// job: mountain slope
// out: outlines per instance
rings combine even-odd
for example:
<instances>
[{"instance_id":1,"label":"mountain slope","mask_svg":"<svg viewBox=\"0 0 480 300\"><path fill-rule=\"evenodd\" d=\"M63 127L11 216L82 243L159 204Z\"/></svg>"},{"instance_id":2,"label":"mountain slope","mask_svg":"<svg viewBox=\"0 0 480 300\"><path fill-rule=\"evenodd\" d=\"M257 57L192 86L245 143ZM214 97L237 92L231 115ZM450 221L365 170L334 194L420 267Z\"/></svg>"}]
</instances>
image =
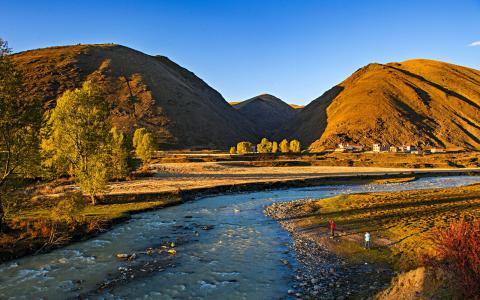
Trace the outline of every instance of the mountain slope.
<instances>
[{"instance_id":1,"label":"mountain slope","mask_svg":"<svg viewBox=\"0 0 480 300\"><path fill-rule=\"evenodd\" d=\"M249 120L254 123L257 130L262 137L272 138L275 132L279 130L282 126L296 114L296 109L292 107L275 96L267 94L263 94L241 102L235 102L232 106L236 109Z\"/></svg>"},{"instance_id":2,"label":"mountain slope","mask_svg":"<svg viewBox=\"0 0 480 300\"><path fill-rule=\"evenodd\" d=\"M415 144L421 147L435 146L450 147L462 147L470 149L480 149L480 71L438 61L419 59L400 63L380 64L370 64L358 70L345 80L308 105L283 128L283 133L291 138L299 138L313 150L320 150L333 147L340 142L353 142L368 145L375 142L399 145L404 144Z\"/></svg>"},{"instance_id":3,"label":"mountain slope","mask_svg":"<svg viewBox=\"0 0 480 300\"><path fill-rule=\"evenodd\" d=\"M110 44L83 45L56 47L27 51L13 55L13 59L18 68L24 72L28 92L44 103L46 107L54 107L56 98L67 89L78 87L87 79L97 80L104 86L111 104L114 126L131 134L136 127L145 127L153 133L158 143L164 148L217 147L223 148L245 139L255 139L256 135L253 126L225 101L222 96L194 74L162 56L151 56L123 46Z\"/></svg>"}]
</instances>

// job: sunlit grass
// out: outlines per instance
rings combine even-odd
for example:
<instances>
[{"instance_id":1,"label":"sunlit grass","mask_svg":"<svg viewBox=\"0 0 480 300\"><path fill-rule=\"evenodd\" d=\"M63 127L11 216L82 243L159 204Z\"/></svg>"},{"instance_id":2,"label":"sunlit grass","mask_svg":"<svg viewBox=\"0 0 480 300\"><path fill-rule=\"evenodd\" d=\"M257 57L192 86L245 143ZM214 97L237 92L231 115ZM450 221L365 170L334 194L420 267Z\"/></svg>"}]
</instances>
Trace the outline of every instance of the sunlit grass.
<instances>
[{"instance_id":1,"label":"sunlit grass","mask_svg":"<svg viewBox=\"0 0 480 300\"><path fill-rule=\"evenodd\" d=\"M400 269L408 269L419 264L420 255L431 252L430 232L434 228L445 227L452 221L465 218L469 219L480 216L480 183L467 187L394 192L385 192L345 195L308 202L302 206L305 215L297 217L295 222L302 228L326 227L329 219L335 220L341 236L339 243L331 243L337 252L360 261L371 261L388 262ZM366 231L371 231L374 250L368 251L362 248L363 235Z\"/></svg>"}]
</instances>

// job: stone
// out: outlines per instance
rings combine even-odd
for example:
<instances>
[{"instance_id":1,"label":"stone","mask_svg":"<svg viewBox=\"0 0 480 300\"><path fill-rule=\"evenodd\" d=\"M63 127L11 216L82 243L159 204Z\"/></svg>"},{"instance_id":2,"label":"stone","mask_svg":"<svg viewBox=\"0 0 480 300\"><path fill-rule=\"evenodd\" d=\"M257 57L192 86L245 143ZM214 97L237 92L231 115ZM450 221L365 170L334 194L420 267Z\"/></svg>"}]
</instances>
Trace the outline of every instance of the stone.
<instances>
[{"instance_id":1,"label":"stone","mask_svg":"<svg viewBox=\"0 0 480 300\"><path fill-rule=\"evenodd\" d=\"M295 291L291 289L290 289L286 292L290 295L291 295L295 293Z\"/></svg>"}]
</instances>

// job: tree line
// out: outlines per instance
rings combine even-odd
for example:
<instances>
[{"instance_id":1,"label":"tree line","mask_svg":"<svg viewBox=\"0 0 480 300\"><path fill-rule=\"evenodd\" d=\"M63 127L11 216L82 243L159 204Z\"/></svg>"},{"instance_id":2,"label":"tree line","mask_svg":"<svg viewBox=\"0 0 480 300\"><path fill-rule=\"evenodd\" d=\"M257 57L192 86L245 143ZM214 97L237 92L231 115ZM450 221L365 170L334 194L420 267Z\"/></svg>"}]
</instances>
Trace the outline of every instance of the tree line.
<instances>
[{"instance_id":1,"label":"tree line","mask_svg":"<svg viewBox=\"0 0 480 300\"><path fill-rule=\"evenodd\" d=\"M144 128L137 129L131 137L114 127L112 123L109 105L101 85L93 81L87 81L79 88L65 91L57 100L55 108L43 113L41 103L25 93L22 74L15 67L11 59L11 50L6 42L0 38L0 231L4 222L5 212L8 205L9 195L21 186L24 181L30 178L56 178L67 175L73 177L83 193L89 196L92 204L96 204L98 195L105 191L109 180L126 176L132 171L132 152L145 164L149 162L157 148L152 135Z\"/></svg>"},{"instance_id":2,"label":"tree line","mask_svg":"<svg viewBox=\"0 0 480 300\"><path fill-rule=\"evenodd\" d=\"M301 153L301 146L300 141L295 139L290 141L290 143L287 139L283 139L279 144L277 141L271 141L266 138L262 138L261 142L256 145L256 149L254 149L254 146L251 142L245 141L238 142L236 146L232 146L229 150L230 154L243 154L255 152L254 150L259 153L279 153L277 152L286 153Z\"/></svg>"}]
</instances>

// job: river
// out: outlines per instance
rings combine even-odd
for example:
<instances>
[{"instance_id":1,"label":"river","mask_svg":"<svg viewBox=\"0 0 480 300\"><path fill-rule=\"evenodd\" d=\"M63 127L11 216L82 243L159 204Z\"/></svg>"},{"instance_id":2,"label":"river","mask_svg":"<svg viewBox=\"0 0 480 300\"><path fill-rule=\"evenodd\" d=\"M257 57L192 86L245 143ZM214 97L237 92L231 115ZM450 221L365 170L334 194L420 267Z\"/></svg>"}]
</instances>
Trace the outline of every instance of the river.
<instances>
[{"instance_id":1,"label":"river","mask_svg":"<svg viewBox=\"0 0 480 300\"><path fill-rule=\"evenodd\" d=\"M296 264L294 254L289 249L291 239L278 223L264 216L263 207L277 201L286 201L305 198L323 198L341 194L376 191L390 191L461 186L480 181L480 177L457 176L424 178L411 182L395 184L377 185L372 184L327 186L255 192L207 197L175 206L135 215L129 221L116 226L111 230L96 237L49 253L17 259L0 265L0 299L61 299L82 297L108 299L284 299L292 284L292 269ZM116 253L140 253L149 247L157 248L175 242L176 255L158 254L138 254L133 262L117 260ZM109 288L97 290L102 284ZM135 270L129 273L124 270Z\"/></svg>"}]
</instances>

